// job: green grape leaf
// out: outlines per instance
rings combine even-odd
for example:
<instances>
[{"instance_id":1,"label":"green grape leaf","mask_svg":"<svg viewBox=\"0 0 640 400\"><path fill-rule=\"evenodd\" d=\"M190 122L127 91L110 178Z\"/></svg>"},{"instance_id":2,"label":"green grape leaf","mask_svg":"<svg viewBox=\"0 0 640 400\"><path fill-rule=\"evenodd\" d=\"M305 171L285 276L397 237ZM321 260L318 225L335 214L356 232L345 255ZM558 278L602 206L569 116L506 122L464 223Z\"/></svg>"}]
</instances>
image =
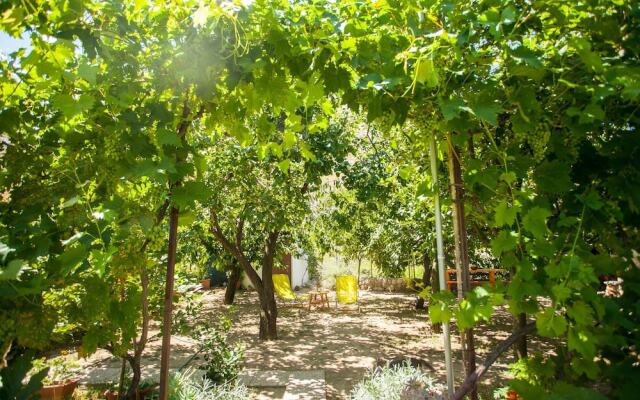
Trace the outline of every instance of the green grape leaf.
<instances>
[{"instance_id":1,"label":"green grape leaf","mask_svg":"<svg viewBox=\"0 0 640 400\"><path fill-rule=\"evenodd\" d=\"M511 226L515 221L517 214L519 211L520 207L518 206L509 207L507 201L503 200L494 208L495 214L495 222L496 226L500 227L506 225Z\"/></svg>"},{"instance_id":2,"label":"green grape leaf","mask_svg":"<svg viewBox=\"0 0 640 400\"><path fill-rule=\"evenodd\" d=\"M92 66L88 64L81 64L78 68L78 76L88 82L89 84L94 85L96 84L96 79L99 68L98 66Z\"/></svg>"},{"instance_id":3,"label":"green grape leaf","mask_svg":"<svg viewBox=\"0 0 640 400\"><path fill-rule=\"evenodd\" d=\"M156 135L156 139L159 145L165 145L177 147L181 147L182 143L176 132L172 130L166 129L158 129Z\"/></svg>"},{"instance_id":4,"label":"green grape leaf","mask_svg":"<svg viewBox=\"0 0 640 400\"><path fill-rule=\"evenodd\" d=\"M555 337L563 335L566 331L567 327L566 319L562 315L557 315L554 309L549 306L542 311L536 314L536 326L539 334L548 337Z\"/></svg>"},{"instance_id":5,"label":"green grape leaf","mask_svg":"<svg viewBox=\"0 0 640 400\"><path fill-rule=\"evenodd\" d=\"M203 182L197 181L189 181L180 186L173 189L171 196L172 202L182 209L192 206L196 201L205 202L211 197L211 190Z\"/></svg>"},{"instance_id":6,"label":"green grape leaf","mask_svg":"<svg viewBox=\"0 0 640 400\"><path fill-rule=\"evenodd\" d=\"M17 280L20 274L24 268L29 265L23 260L19 259L15 259L10 261L4 269L0 269L0 281L9 280Z\"/></svg>"},{"instance_id":7,"label":"green grape leaf","mask_svg":"<svg viewBox=\"0 0 640 400\"><path fill-rule=\"evenodd\" d=\"M558 160L551 161L545 161L535 170L534 178L540 189L545 192L554 193L563 193L569 191L572 185L569 173L570 171L570 166Z\"/></svg>"},{"instance_id":8,"label":"green grape leaf","mask_svg":"<svg viewBox=\"0 0 640 400\"><path fill-rule=\"evenodd\" d=\"M428 87L431 88L438 86L439 80L437 69L435 68L433 60L429 58L420 58L416 61L415 68L415 78L417 82L424 84Z\"/></svg>"},{"instance_id":9,"label":"green grape leaf","mask_svg":"<svg viewBox=\"0 0 640 400\"><path fill-rule=\"evenodd\" d=\"M492 250L495 257L499 257L505 252L515 249L517 242L517 235L513 232L502 230L498 235L498 236L491 241Z\"/></svg>"},{"instance_id":10,"label":"green grape leaf","mask_svg":"<svg viewBox=\"0 0 640 400\"><path fill-rule=\"evenodd\" d=\"M548 209L539 207L532 207L526 214L522 220L524 229L525 229L531 233L537 238L543 238L547 232L547 227L546 222L547 218L552 214Z\"/></svg>"},{"instance_id":11,"label":"green grape leaf","mask_svg":"<svg viewBox=\"0 0 640 400\"><path fill-rule=\"evenodd\" d=\"M283 173L288 174L291 163L291 162L288 158L277 163L278 168L283 172Z\"/></svg>"}]
</instances>

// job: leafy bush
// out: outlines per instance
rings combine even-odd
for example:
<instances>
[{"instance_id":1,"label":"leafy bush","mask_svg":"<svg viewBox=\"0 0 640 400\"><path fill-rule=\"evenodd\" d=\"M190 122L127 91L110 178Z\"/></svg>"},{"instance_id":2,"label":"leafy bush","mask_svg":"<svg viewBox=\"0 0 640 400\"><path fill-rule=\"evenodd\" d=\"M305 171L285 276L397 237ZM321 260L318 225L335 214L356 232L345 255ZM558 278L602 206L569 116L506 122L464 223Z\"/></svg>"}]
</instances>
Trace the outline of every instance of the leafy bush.
<instances>
[{"instance_id":1,"label":"leafy bush","mask_svg":"<svg viewBox=\"0 0 640 400\"><path fill-rule=\"evenodd\" d=\"M43 385L42 381L44 380L48 372L47 368L42 369L30 375L29 373L32 368L32 360L35 355L30 351L17 357L6 367L0 369L0 399L15 399L20 400L25 399L29 399L38 392Z\"/></svg>"},{"instance_id":2,"label":"leafy bush","mask_svg":"<svg viewBox=\"0 0 640 400\"><path fill-rule=\"evenodd\" d=\"M194 370L190 369L184 372L172 374L169 384L169 400L244 400L249 398L249 393L247 388L243 385L227 383L220 385L216 385L210 380L205 377L201 379L194 377Z\"/></svg>"},{"instance_id":3,"label":"leafy bush","mask_svg":"<svg viewBox=\"0 0 640 400\"><path fill-rule=\"evenodd\" d=\"M78 363L63 356L48 359L44 358L37 359L32 362L33 367L30 374L36 374L44 370L48 371L47 375L44 377L43 382L46 385L50 385L59 382L63 383L74 377L80 367Z\"/></svg>"},{"instance_id":4,"label":"leafy bush","mask_svg":"<svg viewBox=\"0 0 640 400\"><path fill-rule=\"evenodd\" d=\"M403 365L398 365L391 367L387 366L375 369L366 377L361 382L356 385L351 394L352 400L432 400L444 400L443 389L441 385L435 383L433 379L420 370L413 367L407 363Z\"/></svg>"},{"instance_id":5,"label":"leafy bush","mask_svg":"<svg viewBox=\"0 0 640 400\"><path fill-rule=\"evenodd\" d=\"M202 353L206 364L201 368L205 370L205 376L215 384L231 382L236 379L241 369L241 364L243 356L243 348L240 343L232 344L228 340L232 322L230 318L226 316L222 316L216 325L199 329L197 333L198 340L202 343Z\"/></svg>"}]
</instances>

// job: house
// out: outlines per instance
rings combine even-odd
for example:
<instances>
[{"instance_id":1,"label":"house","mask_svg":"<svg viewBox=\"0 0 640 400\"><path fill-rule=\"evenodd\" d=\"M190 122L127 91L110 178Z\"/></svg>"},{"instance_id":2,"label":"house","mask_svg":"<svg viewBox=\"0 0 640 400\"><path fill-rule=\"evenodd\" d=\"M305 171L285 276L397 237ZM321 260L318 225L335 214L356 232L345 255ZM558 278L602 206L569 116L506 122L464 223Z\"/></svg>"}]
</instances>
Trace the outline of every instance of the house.
<instances>
[{"instance_id":1,"label":"house","mask_svg":"<svg viewBox=\"0 0 640 400\"><path fill-rule=\"evenodd\" d=\"M302 287L310 283L310 278L308 268L308 261L307 256L303 254L296 256L290 254L286 254L279 265L274 265L273 274L285 274L289 276L291 287L295 289L297 287ZM242 281L242 286L247 288L252 286L249 279L245 274ZM261 273L259 270L258 273L261 277Z\"/></svg>"}]
</instances>

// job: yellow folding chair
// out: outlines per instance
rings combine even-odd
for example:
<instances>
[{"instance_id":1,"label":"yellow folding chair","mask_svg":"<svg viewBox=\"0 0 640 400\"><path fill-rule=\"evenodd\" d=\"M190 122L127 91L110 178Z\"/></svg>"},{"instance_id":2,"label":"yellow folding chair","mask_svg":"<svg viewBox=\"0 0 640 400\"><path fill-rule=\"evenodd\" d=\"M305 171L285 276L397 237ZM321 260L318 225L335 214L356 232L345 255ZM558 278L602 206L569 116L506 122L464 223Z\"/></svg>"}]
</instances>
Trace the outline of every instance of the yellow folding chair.
<instances>
[{"instance_id":1,"label":"yellow folding chair","mask_svg":"<svg viewBox=\"0 0 640 400\"><path fill-rule=\"evenodd\" d=\"M290 304L292 303L298 306L304 306L304 296L299 296L295 294L291 287L289 280L289 276L285 274L273 274L272 278L276 295L284 304Z\"/></svg>"},{"instance_id":2,"label":"yellow folding chair","mask_svg":"<svg viewBox=\"0 0 640 400\"><path fill-rule=\"evenodd\" d=\"M343 304L347 305L352 304L356 304L359 312L360 309L358 291L357 278L352 275L336 275L336 309L338 306L338 304Z\"/></svg>"}]
</instances>

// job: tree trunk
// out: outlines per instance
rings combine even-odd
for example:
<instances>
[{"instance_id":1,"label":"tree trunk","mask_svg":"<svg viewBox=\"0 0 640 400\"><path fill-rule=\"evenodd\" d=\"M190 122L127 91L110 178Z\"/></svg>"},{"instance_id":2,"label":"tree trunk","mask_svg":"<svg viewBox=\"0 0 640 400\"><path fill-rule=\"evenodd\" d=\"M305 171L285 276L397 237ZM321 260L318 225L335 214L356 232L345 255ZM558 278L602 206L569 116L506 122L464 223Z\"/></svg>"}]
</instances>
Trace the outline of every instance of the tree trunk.
<instances>
[{"instance_id":1,"label":"tree trunk","mask_svg":"<svg viewBox=\"0 0 640 400\"><path fill-rule=\"evenodd\" d=\"M462 300L470 288L468 249L464 210L464 188L462 180L461 168L459 154L456 150L449 135L448 140L448 153L450 184L454 221L453 221L455 244L456 271L458 284L458 299ZM461 330L461 342L463 350L463 358L465 366L466 375L469 376L474 373L476 366L473 329ZM470 393L470 398L473 400L478 400L477 390L474 386Z\"/></svg>"},{"instance_id":2,"label":"tree trunk","mask_svg":"<svg viewBox=\"0 0 640 400\"><path fill-rule=\"evenodd\" d=\"M270 290L265 288L260 297L260 314L259 337L262 340L277 340L277 308L272 287Z\"/></svg>"},{"instance_id":3,"label":"tree trunk","mask_svg":"<svg viewBox=\"0 0 640 400\"><path fill-rule=\"evenodd\" d=\"M431 286L431 280L433 265L426 251L423 256L423 264L424 270L422 278L423 289L424 288ZM416 309L420 310L425 309L425 299L419 296L416 305Z\"/></svg>"},{"instance_id":4,"label":"tree trunk","mask_svg":"<svg viewBox=\"0 0 640 400\"><path fill-rule=\"evenodd\" d=\"M169 366L171 339L172 311L173 305L174 278L176 259L178 218L179 214L178 209L173 205L170 212L169 226L169 235L168 254L164 301L162 333L162 346L160 368L160 400L166 400L168 396Z\"/></svg>"},{"instance_id":5,"label":"tree trunk","mask_svg":"<svg viewBox=\"0 0 640 400\"><path fill-rule=\"evenodd\" d=\"M527 358L528 354L527 345L527 338L526 334L519 336L514 345L515 355L518 360L522 359ZM514 332L522 331L527 325L527 317L525 313L521 313L517 315L516 320Z\"/></svg>"},{"instance_id":6,"label":"tree trunk","mask_svg":"<svg viewBox=\"0 0 640 400\"><path fill-rule=\"evenodd\" d=\"M360 283L361 269L361 265L362 259L360 256L358 259L357 280L357 284L358 288L360 287Z\"/></svg>"},{"instance_id":7,"label":"tree trunk","mask_svg":"<svg viewBox=\"0 0 640 400\"><path fill-rule=\"evenodd\" d=\"M273 272L273 263L279 231L269 233L265 248L265 252L263 257L262 274L262 283L263 289L260 293L260 302L261 306L260 321L260 340L277 340L277 307L276 303L272 276Z\"/></svg>"},{"instance_id":8,"label":"tree trunk","mask_svg":"<svg viewBox=\"0 0 640 400\"><path fill-rule=\"evenodd\" d=\"M234 302L237 286L240 280L241 276L241 271L237 265L237 261L234 257L231 266L224 298L224 304L229 305L233 304Z\"/></svg>"},{"instance_id":9,"label":"tree trunk","mask_svg":"<svg viewBox=\"0 0 640 400\"><path fill-rule=\"evenodd\" d=\"M135 400L138 396L138 388L141 381L141 361L140 357L134 356L128 358L128 360L132 370L132 375L131 382L128 389L126 396L128 399Z\"/></svg>"}]
</instances>

